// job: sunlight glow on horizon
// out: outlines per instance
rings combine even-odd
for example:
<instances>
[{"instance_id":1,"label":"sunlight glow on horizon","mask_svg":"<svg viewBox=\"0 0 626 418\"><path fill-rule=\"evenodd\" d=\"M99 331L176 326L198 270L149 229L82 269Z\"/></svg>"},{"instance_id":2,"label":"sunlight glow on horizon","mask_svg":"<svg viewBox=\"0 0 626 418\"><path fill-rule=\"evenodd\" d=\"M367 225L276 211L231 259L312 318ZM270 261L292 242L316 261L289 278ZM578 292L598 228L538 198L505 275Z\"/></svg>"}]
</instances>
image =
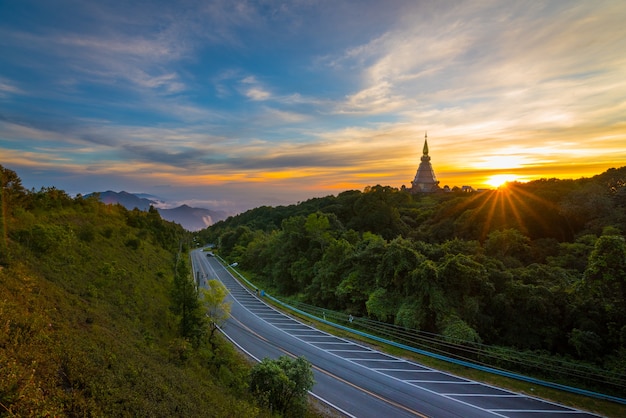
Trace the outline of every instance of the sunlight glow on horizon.
<instances>
[{"instance_id":1,"label":"sunlight glow on horizon","mask_svg":"<svg viewBox=\"0 0 626 418\"><path fill-rule=\"evenodd\" d=\"M410 187L422 155L424 132L428 132L429 156L440 186L490 188L507 181L529 181L545 178L577 179L626 165L626 77L626 62L621 51L626 50L626 9L619 1L589 2L583 0L549 3L457 3L400 1L397 9L382 2L295 2L285 5L248 2L243 10L224 2L212 2L211 8L193 4L184 10L170 2L155 0L149 11L144 4L115 0L93 7L84 2L23 0L0 8L0 164L17 172L27 188L51 187L88 194L98 188L121 191L130 187L148 193L172 193L178 201L197 199L247 207L278 204L373 186Z\"/></svg>"},{"instance_id":2,"label":"sunlight glow on horizon","mask_svg":"<svg viewBox=\"0 0 626 418\"><path fill-rule=\"evenodd\" d=\"M486 183L495 188L498 188L505 185L510 182L517 181L519 181L518 176L511 174L501 174L497 175L490 176Z\"/></svg>"}]
</instances>

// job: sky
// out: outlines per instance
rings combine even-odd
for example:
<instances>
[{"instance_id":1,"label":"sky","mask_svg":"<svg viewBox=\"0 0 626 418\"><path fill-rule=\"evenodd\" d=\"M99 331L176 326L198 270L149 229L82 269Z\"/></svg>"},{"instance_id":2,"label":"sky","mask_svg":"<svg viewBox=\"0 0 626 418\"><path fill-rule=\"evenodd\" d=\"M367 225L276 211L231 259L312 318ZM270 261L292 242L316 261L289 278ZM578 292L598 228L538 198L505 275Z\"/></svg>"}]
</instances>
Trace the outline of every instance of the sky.
<instances>
[{"instance_id":1,"label":"sky","mask_svg":"<svg viewBox=\"0 0 626 418\"><path fill-rule=\"evenodd\" d=\"M626 165L626 9L623 1L535 0L531 1L311 0L277 1L200 0L160 1L0 0L0 165L15 171L26 188L56 187L74 195L106 190L150 193L168 201L236 213L262 205L282 205L376 185L409 186L415 176L427 132L431 162L441 185L487 187L494 176L521 181L543 178L584 178Z\"/></svg>"}]
</instances>

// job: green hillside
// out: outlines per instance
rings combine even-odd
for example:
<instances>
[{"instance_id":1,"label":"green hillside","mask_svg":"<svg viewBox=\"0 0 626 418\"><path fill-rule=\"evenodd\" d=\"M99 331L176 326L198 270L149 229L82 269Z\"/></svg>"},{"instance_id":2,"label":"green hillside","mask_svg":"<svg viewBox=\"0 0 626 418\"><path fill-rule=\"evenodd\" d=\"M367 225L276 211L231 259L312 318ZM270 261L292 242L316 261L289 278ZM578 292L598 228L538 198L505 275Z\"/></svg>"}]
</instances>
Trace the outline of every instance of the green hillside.
<instances>
[{"instance_id":1,"label":"green hillside","mask_svg":"<svg viewBox=\"0 0 626 418\"><path fill-rule=\"evenodd\" d=\"M494 352L499 346L518 351L523 358L564 363L570 368L591 371L580 378L562 377L551 366L534 371L540 377L626 398L626 167L610 170L595 177L572 180L545 179L526 183L513 183L499 190L472 193L458 192L415 195L387 186L376 186L276 208L260 207L220 222L199 233L202 239L219 245L220 254L246 271L256 284L281 297L348 315L390 323L433 336L438 340L456 342ZM527 373L523 363L516 370Z\"/></svg>"},{"instance_id":2,"label":"green hillside","mask_svg":"<svg viewBox=\"0 0 626 418\"><path fill-rule=\"evenodd\" d=\"M31 191L24 190L16 173L0 166L2 216L0 254L0 416L161 417L270 416L251 402L246 387L250 367L226 344L217 340L214 351L203 339L202 330L190 332L177 305L182 303L174 279L176 271L188 271L186 249L190 236L178 225L161 220L157 212L128 211L121 206L106 206L94 198L71 197L54 188Z\"/></svg>"}]
</instances>

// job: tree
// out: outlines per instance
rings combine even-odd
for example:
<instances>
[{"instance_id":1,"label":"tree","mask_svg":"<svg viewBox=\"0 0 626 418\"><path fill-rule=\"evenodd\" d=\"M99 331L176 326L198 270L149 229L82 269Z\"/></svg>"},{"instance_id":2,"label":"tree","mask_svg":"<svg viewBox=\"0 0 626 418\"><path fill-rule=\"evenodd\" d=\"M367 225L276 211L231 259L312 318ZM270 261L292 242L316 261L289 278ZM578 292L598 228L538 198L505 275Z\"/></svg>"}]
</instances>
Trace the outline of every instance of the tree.
<instances>
[{"instance_id":1,"label":"tree","mask_svg":"<svg viewBox=\"0 0 626 418\"><path fill-rule=\"evenodd\" d=\"M584 278L588 285L604 304L610 304L623 305L626 300L626 240L621 235L602 235L596 242L594 249L590 255L588 265L584 274Z\"/></svg>"},{"instance_id":2,"label":"tree","mask_svg":"<svg viewBox=\"0 0 626 418\"><path fill-rule=\"evenodd\" d=\"M526 264L530 257L531 251L530 242L529 238L516 229L511 228L509 229L493 231L489 234L485 246L485 250L487 255L497 258L509 267L519 267Z\"/></svg>"},{"instance_id":3,"label":"tree","mask_svg":"<svg viewBox=\"0 0 626 418\"><path fill-rule=\"evenodd\" d=\"M191 275L189 268L183 257L180 257L176 266L176 272L173 285L172 294L173 311L180 316L180 332L183 337L188 338L196 345L200 343L200 337L202 336L204 319L196 287Z\"/></svg>"},{"instance_id":4,"label":"tree","mask_svg":"<svg viewBox=\"0 0 626 418\"><path fill-rule=\"evenodd\" d=\"M458 344L479 343L479 344L483 342L477 332L464 321L457 316L451 315L443 320L441 325L442 329L441 333L445 340Z\"/></svg>"},{"instance_id":5,"label":"tree","mask_svg":"<svg viewBox=\"0 0 626 418\"><path fill-rule=\"evenodd\" d=\"M441 284L442 290L448 305L455 309L459 316L472 327L476 326L481 312L485 304L490 298L494 291L493 284L488 281L489 277L487 273L487 269L473 257L462 254L451 255L449 254L443 257L442 261L438 267L438 279Z\"/></svg>"},{"instance_id":6,"label":"tree","mask_svg":"<svg viewBox=\"0 0 626 418\"><path fill-rule=\"evenodd\" d=\"M370 316L374 316L379 320L391 323L395 322L395 317L399 307L400 298L396 295L384 288L379 287L375 291L371 293L369 298L366 303L367 311Z\"/></svg>"},{"instance_id":7,"label":"tree","mask_svg":"<svg viewBox=\"0 0 626 418\"><path fill-rule=\"evenodd\" d=\"M208 289L203 289L201 292L204 305L206 309L206 314L210 330L208 340L213 348L213 337L216 330L229 318L230 314L231 306L230 302L224 301L229 292L224 285L216 279L213 279L208 281Z\"/></svg>"},{"instance_id":8,"label":"tree","mask_svg":"<svg viewBox=\"0 0 626 418\"><path fill-rule=\"evenodd\" d=\"M599 237L589 258L588 266L584 273L582 290L591 303L601 310L604 318L602 322L607 327L604 338L605 346L623 346L624 343L621 336L622 330L626 330L626 241L623 236L617 234L609 228L605 228L606 235Z\"/></svg>"},{"instance_id":9,"label":"tree","mask_svg":"<svg viewBox=\"0 0 626 418\"><path fill-rule=\"evenodd\" d=\"M323 251L326 244L329 241L330 237L329 231L330 227L330 222L327 215L318 212L316 213L312 213L308 216L304 225L306 232L311 236L311 240L315 242L319 243L322 250Z\"/></svg>"},{"instance_id":10,"label":"tree","mask_svg":"<svg viewBox=\"0 0 626 418\"><path fill-rule=\"evenodd\" d=\"M9 224L8 220L15 206L25 195L25 191L21 183L21 180L15 172L0 165L0 204L1 208L0 215L2 219L0 226L2 229L2 234L0 242L0 264L4 264L7 260L5 259L8 247L8 233L7 228Z\"/></svg>"},{"instance_id":11,"label":"tree","mask_svg":"<svg viewBox=\"0 0 626 418\"><path fill-rule=\"evenodd\" d=\"M411 241L402 237L398 237L389 243L378 267L378 273L376 279L377 285L399 295L408 296L412 289L408 279L409 273L417 267L420 263L424 261L425 257L413 249Z\"/></svg>"},{"instance_id":12,"label":"tree","mask_svg":"<svg viewBox=\"0 0 626 418\"><path fill-rule=\"evenodd\" d=\"M606 185L588 181L584 182L586 183L581 183L578 188L567 195L561 205L561 211L568 221L571 226L577 231L587 228L591 228L590 232L594 232L593 221L604 216L610 216L615 210L614 202L611 197L610 191Z\"/></svg>"},{"instance_id":13,"label":"tree","mask_svg":"<svg viewBox=\"0 0 626 418\"><path fill-rule=\"evenodd\" d=\"M310 363L303 357L293 358L286 356L282 356L274 360L266 358L252 368L250 375L250 389L253 395L257 397L259 402L284 416L302 416L306 408L307 393L315 383Z\"/></svg>"},{"instance_id":14,"label":"tree","mask_svg":"<svg viewBox=\"0 0 626 418\"><path fill-rule=\"evenodd\" d=\"M344 239L332 239L328 245L321 260L317 262L314 266L315 275L312 282L306 289L306 294L309 300L315 304L320 304L331 309L336 309L338 305L338 300L335 295L338 286L346 275L350 266L347 261L352 256L354 249L350 243Z\"/></svg>"},{"instance_id":15,"label":"tree","mask_svg":"<svg viewBox=\"0 0 626 418\"><path fill-rule=\"evenodd\" d=\"M346 272L347 276L338 285L335 293L339 301L345 305L354 315L365 315L367 312L366 304L371 294L376 288L376 283L377 269L386 250L386 242L381 236L367 232L363 236L362 240L356 245L352 256L346 261L350 266L350 272Z\"/></svg>"},{"instance_id":16,"label":"tree","mask_svg":"<svg viewBox=\"0 0 626 418\"><path fill-rule=\"evenodd\" d=\"M399 324L418 329L423 329L430 332L437 331L436 326L438 319L444 312L448 310L447 301L445 293L442 289L439 279L439 273L435 262L431 260L425 260L415 269L411 272L410 277L412 301L408 306L412 306L413 309L399 313Z\"/></svg>"},{"instance_id":17,"label":"tree","mask_svg":"<svg viewBox=\"0 0 626 418\"><path fill-rule=\"evenodd\" d=\"M378 234L387 239L392 239L403 232L408 232L408 228L401 220L398 206L410 200L409 195L389 186L378 186L366 187L365 191L354 203L354 215L346 225L349 228L359 231L367 231Z\"/></svg>"}]
</instances>

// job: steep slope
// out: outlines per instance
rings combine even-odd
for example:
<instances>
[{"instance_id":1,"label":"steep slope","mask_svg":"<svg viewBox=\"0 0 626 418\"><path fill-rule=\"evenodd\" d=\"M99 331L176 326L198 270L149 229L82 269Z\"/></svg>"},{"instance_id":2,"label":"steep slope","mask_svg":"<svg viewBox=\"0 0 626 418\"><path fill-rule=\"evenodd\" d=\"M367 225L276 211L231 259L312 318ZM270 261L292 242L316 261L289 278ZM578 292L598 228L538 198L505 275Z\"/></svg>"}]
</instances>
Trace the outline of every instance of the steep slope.
<instances>
[{"instance_id":1,"label":"steep slope","mask_svg":"<svg viewBox=\"0 0 626 418\"><path fill-rule=\"evenodd\" d=\"M267 415L247 400L244 384L247 366L230 347L221 343L218 355L202 345L195 347L178 333L180 318L171 309L174 265L180 246L189 236L180 226L162 220L152 212L129 211L119 206L106 206L95 199L71 198L58 189L48 189L35 193L24 191L18 179L2 166L2 230L0 246L0 391L0 416L263 416Z\"/></svg>"}]
</instances>

